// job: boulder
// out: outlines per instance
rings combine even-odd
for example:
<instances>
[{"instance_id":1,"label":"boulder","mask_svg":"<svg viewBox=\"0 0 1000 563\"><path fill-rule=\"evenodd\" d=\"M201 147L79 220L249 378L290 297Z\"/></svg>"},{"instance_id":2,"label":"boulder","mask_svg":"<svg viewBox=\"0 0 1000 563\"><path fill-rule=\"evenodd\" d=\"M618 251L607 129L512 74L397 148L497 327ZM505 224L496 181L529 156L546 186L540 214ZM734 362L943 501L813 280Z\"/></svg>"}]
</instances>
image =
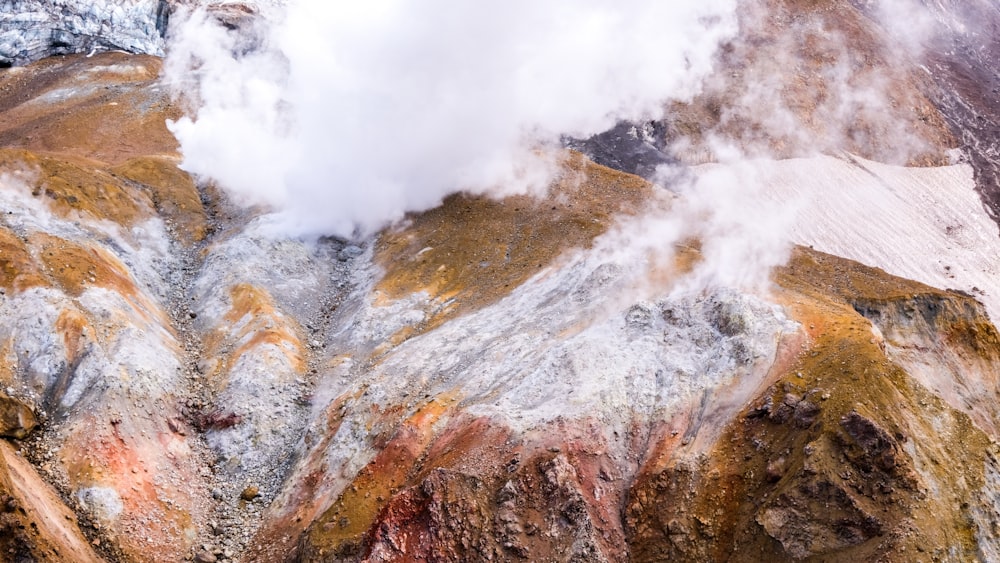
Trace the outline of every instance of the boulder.
<instances>
[{"instance_id":1,"label":"boulder","mask_svg":"<svg viewBox=\"0 0 1000 563\"><path fill-rule=\"evenodd\" d=\"M37 426L37 420L35 414L29 406L20 400L10 397L4 393L0 393L0 436L8 438L23 439Z\"/></svg>"}]
</instances>

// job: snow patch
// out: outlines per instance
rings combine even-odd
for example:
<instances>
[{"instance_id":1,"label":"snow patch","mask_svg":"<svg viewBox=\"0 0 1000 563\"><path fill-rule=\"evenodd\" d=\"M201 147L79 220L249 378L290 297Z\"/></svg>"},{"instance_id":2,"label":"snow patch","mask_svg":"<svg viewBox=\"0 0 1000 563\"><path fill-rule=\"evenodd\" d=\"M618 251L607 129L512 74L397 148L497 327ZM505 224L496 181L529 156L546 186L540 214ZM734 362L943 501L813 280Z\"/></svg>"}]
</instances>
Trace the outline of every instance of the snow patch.
<instances>
[{"instance_id":1,"label":"snow patch","mask_svg":"<svg viewBox=\"0 0 1000 563\"><path fill-rule=\"evenodd\" d=\"M778 161L757 161L755 165L765 190L761 195L776 204L789 202L798 208L789 230L789 238L794 242L882 269L891 274L941 288L954 288L971 294L984 304L991 319L1000 319L1000 240L996 225L987 214L976 189L972 168L966 164L929 168L912 168L875 163L849 155ZM699 168L699 173L713 173L720 165L707 165ZM770 221L771 217L763 216L753 220Z\"/></svg>"}]
</instances>

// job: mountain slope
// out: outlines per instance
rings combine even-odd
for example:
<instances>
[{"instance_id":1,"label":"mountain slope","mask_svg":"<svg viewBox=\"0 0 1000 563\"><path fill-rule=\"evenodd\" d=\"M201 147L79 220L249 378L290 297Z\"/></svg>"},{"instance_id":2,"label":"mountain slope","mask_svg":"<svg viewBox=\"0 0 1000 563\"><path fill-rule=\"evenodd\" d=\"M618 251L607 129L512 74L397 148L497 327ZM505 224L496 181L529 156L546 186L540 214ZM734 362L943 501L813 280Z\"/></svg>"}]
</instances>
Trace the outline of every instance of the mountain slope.
<instances>
[{"instance_id":1,"label":"mountain slope","mask_svg":"<svg viewBox=\"0 0 1000 563\"><path fill-rule=\"evenodd\" d=\"M888 65L878 42L891 37L862 3L773 2L774 28L747 27L722 67L747 56L745 76L725 72L688 106L673 106L666 122L575 146L599 160L626 168L637 140L650 160L672 166L655 184L568 150L559 154L560 173L545 198L453 196L370 237L305 240L276 236L264 210L239 206L218 186L188 177L164 121L182 114L158 80L159 58L115 52L58 57L0 71L0 419L9 438L0 447L0 547L15 560L382 561L441 560L619 561L686 560L993 560L997 558L1000 337L991 319L1000 308L996 276L1000 247L991 207L988 99L968 89L940 98L963 64L991 74L990 64L949 53L926 81L912 65L896 69L898 127L919 139L917 156L882 165L896 144L885 122L862 115L847 146L823 103L811 104L824 80L792 80L790 114L811 132L801 144L739 114L767 54L826 22L855 38L864 75ZM838 49L803 47L801 68L837 67ZM991 13L984 3L980 12L949 7L934 17ZM666 147L682 133L691 142L671 153ZM744 149L735 160L723 145Z\"/></svg>"}]
</instances>

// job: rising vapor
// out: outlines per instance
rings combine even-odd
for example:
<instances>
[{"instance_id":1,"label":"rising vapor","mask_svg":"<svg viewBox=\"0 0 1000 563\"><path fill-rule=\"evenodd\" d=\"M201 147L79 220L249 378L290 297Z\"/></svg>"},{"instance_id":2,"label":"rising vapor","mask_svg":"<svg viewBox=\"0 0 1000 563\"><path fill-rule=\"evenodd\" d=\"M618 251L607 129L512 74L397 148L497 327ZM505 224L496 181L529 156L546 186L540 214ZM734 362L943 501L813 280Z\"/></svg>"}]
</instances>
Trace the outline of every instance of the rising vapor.
<instances>
[{"instance_id":1,"label":"rising vapor","mask_svg":"<svg viewBox=\"0 0 1000 563\"><path fill-rule=\"evenodd\" d=\"M274 210L282 233L299 235L368 233L410 212L435 207L446 195L460 190L493 195L543 191L555 170L548 151L562 135L585 137L607 129L620 119L657 118L668 100L690 100L712 68L718 46L736 33L736 0L712 0L696 2L566 0L483 3L442 0L415 3L392 0L370 3L318 0L296 0L259 19L254 28L231 33L201 11L174 18L165 77L194 104L192 115L169 124L183 151L185 170L218 183L244 203L265 205Z\"/></svg>"}]
</instances>

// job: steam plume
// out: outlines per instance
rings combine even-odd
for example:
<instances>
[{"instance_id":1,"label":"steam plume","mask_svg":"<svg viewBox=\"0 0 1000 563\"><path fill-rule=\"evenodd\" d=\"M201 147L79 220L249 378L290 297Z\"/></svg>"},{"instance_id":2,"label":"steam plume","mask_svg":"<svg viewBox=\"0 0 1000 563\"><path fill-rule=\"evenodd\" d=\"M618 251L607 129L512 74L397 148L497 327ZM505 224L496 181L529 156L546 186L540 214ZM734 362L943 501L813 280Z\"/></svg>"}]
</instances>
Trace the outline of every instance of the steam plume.
<instances>
[{"instance_id":1,"label":"steam plume","mask_svg":"<svg viewBox=\"0 0 1000 563\"><path fill-rule=\"evenodd\" d=\"M194 116L169 124L181 144L186 170L213 179L246 203L263 204L277 210L283 232L290 234L345 234L374 231L407 211L428 209L456 190L498 195L543 190L554 170L544 150L562 135L585 137L607 129L618 120L659 118L666 100L690 100L712 68L718 45L736 33L735 0L706 0L698 2L563 0L476 3L453 0L355 2L320 0L293 0L286 9L268 14L253 31L254 40L228 31L202 12L189 13L174 27L165 72L168 80L186 91L198 108Z\"/></svg>"}]
</instances>

